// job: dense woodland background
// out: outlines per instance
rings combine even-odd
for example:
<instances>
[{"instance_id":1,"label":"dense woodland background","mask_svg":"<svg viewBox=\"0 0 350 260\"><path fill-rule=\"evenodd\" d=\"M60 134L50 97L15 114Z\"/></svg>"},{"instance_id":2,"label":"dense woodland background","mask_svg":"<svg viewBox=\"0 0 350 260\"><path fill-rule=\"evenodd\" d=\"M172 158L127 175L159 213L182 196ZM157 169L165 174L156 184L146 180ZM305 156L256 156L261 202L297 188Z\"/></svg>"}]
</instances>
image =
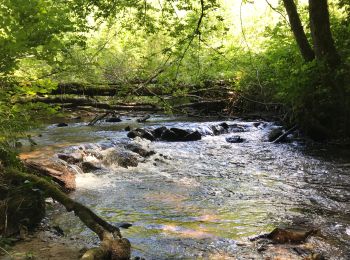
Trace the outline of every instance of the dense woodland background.
<instances>
[{"instance_id":1,"label":"dense woodland background","mask_svg":"<svg viewBox=\"0 0 350 260\"><path fill-rule=\"evenodd\" d=\"M89 93L90 88L112 91L113 99L107 102L140 102L161 105L164 110L170 112L175 104L192 101L218 100L230 97L225 112L264 110L278 112L287 124L299 124L307 134L317 139L333 138L349 136L350 85L349 80L350 46L350 4L347 0L297 1L289 0L277 1L267 0L245 1L212 0L142 1L110 1L78 0L62 1L40 0L3 0L0 5L0 120L2 141L9 141L43 114L54 113L60 108L43 102L27 102L38 97L44 99L52 91L62 94L60 99ZM87 91L73 91L75 85Z\"/></svg>"},{"instance_id":2,"label":"dense woodland background","mask_svg":"<svg viewBox=\"0 0 350 260\"><path fill-rule=\"evenodd\" d=\"M33 140L27 134L30 128L49 121L52 115L58 116L64 109L88 105L97 108L116 110L121 109L147 109L176 114L183 113L193 116L213 114L227 117L255 113L259 116L267 114L284 123L287 129L301 129L305 135L320 141L336 139L342 142L350 137L350 4L349 0L117 0L1 0L0 5L0 250L4 240L2 232L7 230L8 214L13 222L20 223L18 209L24 204L28 205L31 218L35 224L40 222L45 213L45 195L59 202L69 211L74 211L84 224L97 234L102 242L100 248L88 250L86 254L110 256L114 259L130 259L130 242L121 236L119 229L103 220L88 208L70 198L48 179L38 177L19 160L17 154L18 138L26 136L33 145Z\"/></svg>"}]
</instances>

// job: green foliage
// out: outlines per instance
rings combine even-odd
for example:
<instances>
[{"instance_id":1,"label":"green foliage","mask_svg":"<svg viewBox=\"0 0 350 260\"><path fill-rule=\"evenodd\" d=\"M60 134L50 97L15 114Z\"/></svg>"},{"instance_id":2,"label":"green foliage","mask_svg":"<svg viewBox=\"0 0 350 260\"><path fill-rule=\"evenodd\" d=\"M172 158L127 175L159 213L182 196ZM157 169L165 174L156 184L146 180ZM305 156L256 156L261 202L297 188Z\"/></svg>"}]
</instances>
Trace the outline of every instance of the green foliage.
<instances>
[{"instance_id":1,"label":"green foliage","mask_svg":"<svg viewBox=\"0 0 350 260\"><path fill-rule=\"evenodd\" d=\"M20 59L34 55L39 59L44 58L52 62L56 61L55 52L62 51L67 48L67 43L82 43L84 39L77 33L83 29L78 26L86 27L81 17L71 9L70 2L45 0L30 0L26 1L18 0L3 0L0 6L0 66L0 73L7 73L13 70Z\"/></svg>"},{"instance_id":2,"label":"green foliage","mask_svg":"<svg viewBox=\"0 0 350 260\"><path fill-rule=\"evenodd\" d=\"M28 127L32 121L33 110L55 112L44 104L17 105L18 101L25 97L48 94L60 82L77 82L102 85L114 84L129 101L135 98L129 95L134 92L135 82L148 82L150 90L161 90L180 99L192 90L209 88L207 82L222 80L230 82L229 86L258 102L267 103L272 102L284 104L290 115L290 121L308 121L302 114L308 113L319 122L331 122L331 114L338 110L334 108L341 91L345 96L349 91L347 76L350 64L350 30L348 1L338 0L329 1L332 30L343 64L337 71L330 72L321 61L307 63L303 61L290 29L281 1L272 3L273 9L263 1L245 1L241 2L218 0L194 1L189 0L163 1L72 0L68 1L38 0L4 0L0 5L0 95L0 123L7 130L0 130L3 141L14 132L20 132ZM308 11L306 1L298 1L298 9L306 34L310 38ZM343 100L343 107L346 107L347 100Z\"/></svg>"}]
</instances>

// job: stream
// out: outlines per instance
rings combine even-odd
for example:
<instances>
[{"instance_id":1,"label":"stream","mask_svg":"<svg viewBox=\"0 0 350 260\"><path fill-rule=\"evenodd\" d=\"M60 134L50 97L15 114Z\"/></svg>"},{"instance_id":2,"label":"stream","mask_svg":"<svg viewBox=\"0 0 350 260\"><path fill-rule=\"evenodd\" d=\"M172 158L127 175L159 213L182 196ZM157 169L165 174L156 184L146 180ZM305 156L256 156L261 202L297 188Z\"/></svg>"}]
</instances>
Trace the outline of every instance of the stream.
<instances>
[{"instance_id":1,"label":"stream","mask_svg":"<svg viewBox=\"0 0 350 260\"><path fill-rule=\"evenodd\" d=\"M216 136L206 135L200 141L190 142L152 142L142 139L132 141L157 152L136 167L122 168L115 165L104 169L86 173L81 173L76 176L77 190L71 194L72 198L88 206L111 223L124 222L132 223L132 227L122 230L123 236L129 239L132 245L132 255L149 259L259 259L256 251L245 245L247 238L271 231L275 227L282 225L300 225L319 230L321 235L312 239L319 249L329 259L350 259L350 157L346 150L335 149L311 142L297 141L281 144L266 143L266 135L276 124L269 122L262 122L258 125L253 121L244 121L238 119L224 122L241 126L244 130L238 133L229 133ZM80 122L70 123L68 127L59 128L52 125L40 130L41 136L34 139L38 144L34 151L26 152L40 156L47 156L70 146L85 144L97 145L103 143L116 143L129 140L124 130L126 126L156 127L161 126L197 129L204 132L213 124L217 124L224 121L194 122L186 118L174 118L162 116L153 116L146 124L139 124L132 118L123 117L121 123L102 123L92 127ZM98 243L98 238L89 230L72 214L61 210L51 214L50 221L63 229L66 236L79 238L91 245ZM242 143L228 143L225 138L233 135L238 135L246 140Z\"/></svg>"}]
</instances>

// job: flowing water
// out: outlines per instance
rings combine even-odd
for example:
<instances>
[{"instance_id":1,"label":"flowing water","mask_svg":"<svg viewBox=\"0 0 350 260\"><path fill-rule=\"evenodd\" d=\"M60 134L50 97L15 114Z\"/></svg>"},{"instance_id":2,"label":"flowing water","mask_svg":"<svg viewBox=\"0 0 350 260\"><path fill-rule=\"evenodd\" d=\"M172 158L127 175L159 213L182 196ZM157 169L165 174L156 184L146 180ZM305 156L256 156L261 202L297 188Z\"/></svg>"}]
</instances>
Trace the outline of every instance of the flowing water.
<instances>
[{"instance_id":1,"label":"flowing water","mask_svg":"<svg viewBox=\"0 0 350 260\"><path fill-rule=\"evenodd\" d=\"M122 234L131 241L134 256L140 256L149 259L221 259L235 257L239 259L260 259L241 243L249 237L269 231L282 224L301 225L319 229L321 234L315 241L330 259L350 259L350 158L348 154L334 151L317 144L305 144L297 141L285 144L273 144L265 141L266 135L275 124L264 122L257 127L252 122L236 120L226 122L230 124L236 123L245 130L236 134L247 140L242 143L233 144L226 142L225 138L234 134L230 133L216 136L207 135L197 142L152 142L141 140L135 140L157 153L135 167L123 168L114 166L103 170L77 175L77 190L72 194L73 198L87 205L110 222L129 222L134 225L126 230L122 230ZM119 123L111 124L105 123L92 127L77 123L64 128L49 127L42 131L42 137L36 139L39 145L37 154L46 156L67 146L82 143L117 143L127 139L124 126L137 126L134 120ZM88 243L98 243L96 236L82 225L73 215L61 211L54 216L52 221L60 226L68 236L81 237ZM145 126L164 126L197 129L206 132L209 126L219 122L193 122L179 118L153 117Z\"/></svg>"}]
</instances>

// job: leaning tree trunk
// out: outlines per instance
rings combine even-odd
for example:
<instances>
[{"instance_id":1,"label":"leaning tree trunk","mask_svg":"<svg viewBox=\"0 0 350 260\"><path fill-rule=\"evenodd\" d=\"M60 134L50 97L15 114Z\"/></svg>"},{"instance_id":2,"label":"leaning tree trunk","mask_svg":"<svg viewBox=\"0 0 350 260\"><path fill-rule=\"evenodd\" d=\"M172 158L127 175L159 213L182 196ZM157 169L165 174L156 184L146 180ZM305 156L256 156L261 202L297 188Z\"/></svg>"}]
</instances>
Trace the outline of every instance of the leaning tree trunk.
<instances>
[{"instance_id":1,"label":"leaning tree trunk","mask_svg":"<svg viewBox=\"0 0 350 260\"><path fill-rule=\"evenodd\" d=\"M298 46L301 53L305 61L312 61L315 57L315 55L309 42L304 31L297 9L296 4L295 6L294 0L283 0L283 2L289 18L290 24L292 30Z\"/></svg>"},{"instance_id":2,"label":"leaning tree trunk","mask_svg":"<svg viewBox=\"0 0 350 260\"><path fill-rule=\"evenodd\" d=\"M327 0L309 0L309 6L310 26L313 43L315 54L317 60L325 60L328 65L332 68L336 68L340 63L340 57L335 47L334 42L330 28L328 5Z\"/></svg>"}]
</instances>

